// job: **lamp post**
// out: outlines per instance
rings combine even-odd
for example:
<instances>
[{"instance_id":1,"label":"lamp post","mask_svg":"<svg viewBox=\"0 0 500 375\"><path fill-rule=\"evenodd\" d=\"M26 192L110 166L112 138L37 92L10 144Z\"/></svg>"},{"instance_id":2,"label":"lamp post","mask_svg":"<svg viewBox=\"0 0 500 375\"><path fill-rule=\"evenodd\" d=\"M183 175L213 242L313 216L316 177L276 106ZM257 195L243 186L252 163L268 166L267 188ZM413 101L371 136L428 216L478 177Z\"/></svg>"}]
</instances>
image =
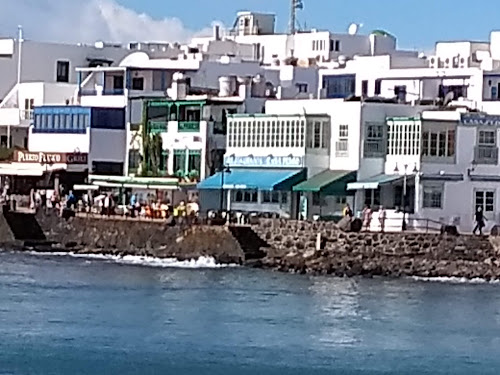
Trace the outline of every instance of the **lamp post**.
<instances>
[{"instance_id":1,"label":"lamp post","mask_svg":"<svg viewBox=\"0 0 500 375\"><path fill-rule=\"evenodd\" d=\"M403 186L402 203L403 212L402 227L402 231L406 231L407 229L406 215L407 193L407 180L408 164L404 164ZM413 170L413 174L419 173L416 164ZM394 171L395 173L399 173L399 169L397 163Z\"/></svg>"},{"instance_id":2,"label":"lamp post","mask_svg":"<svg viewBox=\"0 0 500 375\"><path fill-rule=\"evenodd\" d=\"M231 174L231 170L230 170L229 166L225 166L223 165L220 170L221 176L220 196L220 213L221 211L221 214L224 209L224 188L225 174Z\"/></svg>"}]
</instances>

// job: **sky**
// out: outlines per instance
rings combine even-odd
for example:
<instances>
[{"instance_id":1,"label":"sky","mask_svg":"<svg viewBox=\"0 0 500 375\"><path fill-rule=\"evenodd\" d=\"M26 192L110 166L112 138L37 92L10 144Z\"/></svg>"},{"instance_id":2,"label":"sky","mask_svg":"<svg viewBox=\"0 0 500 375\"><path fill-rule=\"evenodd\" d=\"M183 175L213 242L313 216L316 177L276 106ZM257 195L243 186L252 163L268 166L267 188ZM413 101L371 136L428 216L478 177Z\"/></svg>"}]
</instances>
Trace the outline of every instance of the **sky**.
<instances>
[{"instance_id":1,"label":"sky","mask_svg":"<svg viewBox=\"0 0 500 375\"><path fill-rule=\"evenodd\" d=\"M215 22L231 27L238 10L251 10L276 13L278 17L277 24L278 31L286 31L290 0L72 0L0 0L0 36L15 36L18 25L22 23L26 39L65 42L82 42L89 43L99 40L118 42L137 41L175 41L184 42L195 36L210 34L211 25ZM304 9L297 14L300 25L307 28L326 29L337 32L345 32L349 24L354 22L363 24L360 33L368 33L375 29L384 29L397 36L400 48L426 50L433 47L437 40L488 40L490 30L500 29L500 0L478 0L472 3L465 0L304 0Z\"/></svg>"}]
</instances>

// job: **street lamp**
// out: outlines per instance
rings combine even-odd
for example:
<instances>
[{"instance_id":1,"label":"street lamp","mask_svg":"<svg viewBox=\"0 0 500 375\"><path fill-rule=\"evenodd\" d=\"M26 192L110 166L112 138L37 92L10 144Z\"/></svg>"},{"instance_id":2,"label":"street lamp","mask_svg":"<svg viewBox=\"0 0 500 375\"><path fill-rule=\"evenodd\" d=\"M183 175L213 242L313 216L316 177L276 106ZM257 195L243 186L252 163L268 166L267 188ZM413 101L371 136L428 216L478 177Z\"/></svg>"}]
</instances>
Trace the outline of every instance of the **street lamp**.
<instances>
[{"instance_id":1,"label":"street lamp","mask_svg":"<svg viewBox=\"0 0 500 375\"><path fill-rule=\"evenodd\" d=\"M224 208L224 186L225 174L231 174L231 170L230 170L229 166L225 166L223 164L220 170L221 176L220 196L220 210L221 214Z\"/></svg>"},{"instance_id":2,"label":"street lamp","mask_svg":"<svg viewBox=\"0 0 500 375\"><path fill-rule=\"evenodd\" d=\"M404 164L403 186L402 203L403 212L402 227L402 231L406 231L407 229L406 215L407 193L407 180L408 164ZM418 172L417 165L415 164L413 171L412 170L413 174L417 174ZM397 175L400 171L397 164L394 170L394 171Z\"/></svg>"}]
</instances>

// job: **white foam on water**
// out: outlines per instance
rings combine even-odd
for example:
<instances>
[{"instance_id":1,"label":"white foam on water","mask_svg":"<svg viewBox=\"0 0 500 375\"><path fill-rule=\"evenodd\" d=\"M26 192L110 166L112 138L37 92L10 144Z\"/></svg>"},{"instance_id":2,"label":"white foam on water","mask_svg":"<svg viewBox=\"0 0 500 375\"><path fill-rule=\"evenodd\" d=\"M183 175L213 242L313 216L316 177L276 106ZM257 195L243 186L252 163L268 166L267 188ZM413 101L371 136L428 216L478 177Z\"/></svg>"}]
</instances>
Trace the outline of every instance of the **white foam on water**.
<instances>
[{"instance_id":1,"label":"white foam on water","mask_svg":"<svg viewBox=\"0 0 500 375\"><path fill-rule=\"evenodd\" d=\"M174 258L160 258L144 256L137 256L129 255L123 256L100 254L84 254L68 252L29 252L29 254L40 256L67 256L75 258L80 258L90 260L113 262L121 264L160 268L173 268L196 269L207 269L220 268L237 267L236 264L218 264L213 257L200 257L196 259L181 261Z\"/></svg>"},{"instance_id":2,"label":"white foam on water","mask_svg":"<svg viewBox=\"0 0 500 375\"><path fill-rule=\"evenodd\" d=\"M476 278L470 279L463 277L419 277L415 276L411 278L416 281L427 282L447 283L452 284L500 284L500 280L488 280L480 278Z\"/></svg>"}]
</instances>

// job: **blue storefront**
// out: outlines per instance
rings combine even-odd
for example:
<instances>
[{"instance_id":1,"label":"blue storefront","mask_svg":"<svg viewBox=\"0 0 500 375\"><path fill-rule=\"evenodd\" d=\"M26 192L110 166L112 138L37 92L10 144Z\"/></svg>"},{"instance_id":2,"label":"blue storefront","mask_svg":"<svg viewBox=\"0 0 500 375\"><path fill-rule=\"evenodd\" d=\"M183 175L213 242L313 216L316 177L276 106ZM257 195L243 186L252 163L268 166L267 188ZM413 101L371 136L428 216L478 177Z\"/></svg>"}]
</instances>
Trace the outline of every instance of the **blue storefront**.
<instances>
[{"instance_id":1,"label":"blue storefront","mask_svg":"<svg viewBox=\"0 0 500 375\"><path fill-rule=\"evenodd\" d=\"M302 167L303 163L302 158L284 157L248 157L225 157L226 169L202 181L198 186L200 198L200 204L202 211L217 210L223 210L235 212L253 213L283 217L296 217L298 209L298 195L293 192L293 187L307 178L306 169Z\"/></svg>"}]
</instances>

